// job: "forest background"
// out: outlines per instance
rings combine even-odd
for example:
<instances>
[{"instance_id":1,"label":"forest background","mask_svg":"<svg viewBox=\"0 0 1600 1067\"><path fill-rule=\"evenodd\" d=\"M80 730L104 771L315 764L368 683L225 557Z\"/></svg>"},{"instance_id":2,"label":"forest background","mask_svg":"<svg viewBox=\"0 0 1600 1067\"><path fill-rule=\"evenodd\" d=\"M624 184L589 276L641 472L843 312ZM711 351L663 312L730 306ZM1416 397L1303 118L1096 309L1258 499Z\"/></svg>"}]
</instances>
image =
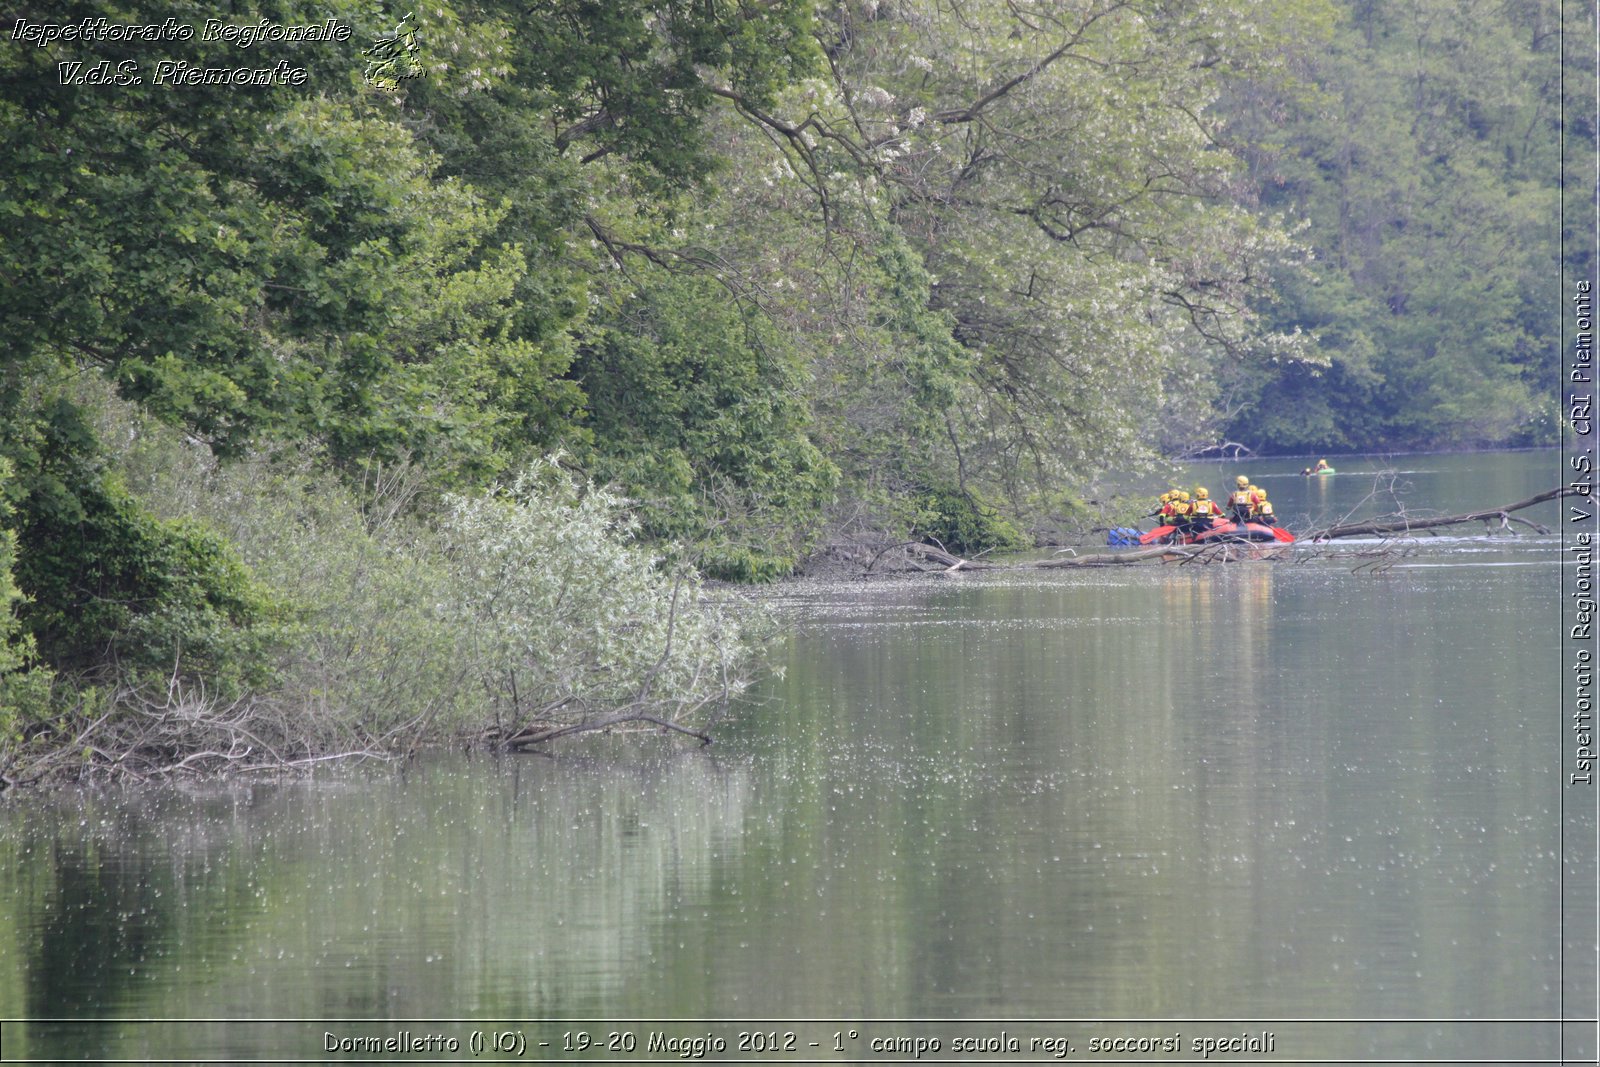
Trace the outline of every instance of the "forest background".
<instances>
[{"instance_id":1,"label":"forest background","mask_svg":"<svg viewBox=\"0 0 1600 1067\"><path fill-rule=\"evenodd\" d=\"M1118 516L1109 488L1174 456L1233 440L1263 454L1548 445L1559 439L1560 283L1593 274L1585 241L1593 225L1593 6L1550 0L973 0L439 0L406 13L362 0L244 4L86 2L18 9L0 44L0 522L0 783L93 767L143 773L398 750L441 735L523 739L630 718L700 730L747 680L754 617L702 576L757 582L792 574L830 540L928 538L959 551L1020 547ZM129 39L93 27L107 25L348 27L347 40ZM305 76L274 86L188 84L171 73L287 65ZM80 27L48 41L38 26Z\"/></svg>"}]
</instances>

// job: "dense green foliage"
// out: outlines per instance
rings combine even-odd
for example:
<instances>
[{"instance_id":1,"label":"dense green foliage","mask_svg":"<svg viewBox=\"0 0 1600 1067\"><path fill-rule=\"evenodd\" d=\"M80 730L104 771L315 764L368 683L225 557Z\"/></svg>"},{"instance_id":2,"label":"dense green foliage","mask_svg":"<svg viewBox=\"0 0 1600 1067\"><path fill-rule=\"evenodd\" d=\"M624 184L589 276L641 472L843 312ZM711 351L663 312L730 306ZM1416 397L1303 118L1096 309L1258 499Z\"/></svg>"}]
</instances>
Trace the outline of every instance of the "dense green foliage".
<instances>
[{"instance_id":1,"label":"dense green foliage","mask_svg":"<svg viewBox=\"0 0 1600 1067\"><path fill-rule=\"evenodd\" d=\"M692 542L720 521L728 523L701 552L700 566L720 576L749 580L777 577L794 560L793 533L822 508L837 473L805 435L800 367L756 310L729 302L726 292L709 279L664 277L630 290L604 324L588 335L574 366L590 404L584 426L595 443L594 470L605 478L627 486L644 502L652 536Z\"/></svg>"},{"instance_id":2,"label":"dense green foliage","mask_svg":"<svg viewBox=\"0 0 1600 1067\"><path fill-rule=\"evenodd\" d=\"M46 703L51 678L48 670L37 665L35 640L15 612L24 596L14 577L17 536L10 529L0 528L0 745L19 741L22 722ZM0 459L0 487L10 480L10 467ZM0 518L8 518L10 509L0 495Z\"/></svg>"},{"instance_id":3,"label":"dense green foliage","mask_svg":"<svg viewBox=\"0 0 1600 1067\"><path fill-rule=\"evenodd\" d=\"M1593 15L1547 0L1495 3L1420 0L1404 4L1346 3L1328 46L1297 58L1305 82L1294 95L1244 91L1226 108L1231 136L1248 145L1263 204L1303 214L1317 259L1307 273L1285 285L1278 319L1316 332L1330 367L1291 366L1238 381L1227 436L1257 448L1315 451L1457 447L1554 442L1558 400L1548 362L1559 346L1561 307L1551 286L1592 271L1585 240L1575 240L1561 263L1563 159L1594 159L1593 78L1572 77L1563 127L1561 46L1592 39ZM1571 198L1571 225L1593 217L1588 195Z\"/></svg>"},{"instance_id":4,"label":"dense green foliage","mask_svg":"<svg viewBox=\"0 0 1600 1067\"><path fill-rule=\"evenodd\" d=\"M517 679L512 706L549 704L550 635L529 632L476 658L437 638L448 590L478 576L450 570L506 533L463 505L585 513L591 499L628 512L595 527L653 546L626 566L758 581L792 573L825 539L931 537L962 553L1014 547L1077 520L1103 480L1226 435L1259 448L1490 444L1542 440L1552 420L1537 377L1560 313L1541 293L1555 275L1560 139L1591 145L1582 107L1560 128L1561 33L1555 2L1369 4L1346 0L1096 0L1050 5L991 0L441 1L406 18L349 0L201 5L159 0L138 11L137 25L345 25L348 40L12 38L0 50L0 458L9 467L0 553L0 695L27 690L43 723L42 680L145 686L154 673L216 694L294 692L320 714L387 736L407 700L457 724L508 706L497 685L462 686L463 672ZM289 64L305 76L262 86L172 84L159 63L196 70ZM37 27L136 18L104 0L13 13ZM660 639L594 600L592 624L632 635L635 667ZM560 539L536 551L553 570L600 566ZM576 479L516 480L558 450ZM141 76L112 86L72 76L97 69Z\"/></svg>"},{"instance_id":5,"label":"dense green foliage","mask_svg":"<svg viewBox=\"0 0 1600 1067\"><path fill-rule=\"evenodd\" d=\"M101 86L57 85L56 63L68 58L150 59L133 45L76 45L45 49L9 48L1 119L9 148L0 209L5 275L0 315L17 360L90 365L114 381L123 395L183 426L223 454L238 454L262 431L312 438L339 460L405 447L440 451L442 462L480 471L497 439L491 421L508 381L539 372L533 351L507 331L511 291L523 266L512 251L484 243L499 214L460 182L436 180L436 162L403 130L393 109L371 96L270 91L184 92L153 84L119 87L113 100ZM302 49L323 83L350 82L349 62L326 47ZM188 47L195 63L238 61L224 43ZM53 19L115 14L112 8L87 3L52 12ZM145 20L196 17L184 4L141 10ZM278 16L297 22L318 20L326 8L307 6Z\"/></svg>"},{"instance_id":6,"label":"dense green foliage","mask_svg":"<svg viewBox=\"0 0 1600 1067\"><path fill-rule=\"evenodd\" d=\"M1031 547L1031 540L993 506L974 493L945 488L924 490L914 497L918 510L910 531L916 536L934 541L948 551L960 554L974 554L991 550L1015 550Z\"/></svg>"},{"instance_id":7,"label":"dense green foliage","mask_svg":"<svg viewBox=\"0 0 1600 1067\"><path fill-rule=\"evenodd\" d=\"M64 511L46 513L36 507L20 531L21 556L15 574L37 605L25 615L40 654L58 669L91 673L102 667L138 674L179 670L201 674L225 692L237 692L249 684L268 680L263 670L273 614L272 601L244 569L228 545L206 529L181 519L155 520L112 476L82 482Z\"/></svg>"}]
</instances>

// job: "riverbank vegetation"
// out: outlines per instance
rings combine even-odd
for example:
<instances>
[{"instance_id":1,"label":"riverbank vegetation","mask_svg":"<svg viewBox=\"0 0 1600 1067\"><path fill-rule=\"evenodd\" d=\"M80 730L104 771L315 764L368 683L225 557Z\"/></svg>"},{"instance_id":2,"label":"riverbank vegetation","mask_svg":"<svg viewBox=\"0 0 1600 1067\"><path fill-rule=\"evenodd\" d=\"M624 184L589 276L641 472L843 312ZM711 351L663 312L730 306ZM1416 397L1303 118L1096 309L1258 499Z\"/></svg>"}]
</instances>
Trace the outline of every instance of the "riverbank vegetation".
<instances>
[{"instance_id":1,"label":"riverbank vegetation","mask_svg":"<svg viewBox=\"0 0 1600 1067\"><path fill-rule=\"evenodd\" d=\"M1022 545L1093 518L1103 482L1225 436L1259 448L1538 443L1555 429L1534 371L1559 325L1537 294L1561 269L1551 234L1562 143L1593 145L1582 107L1561 127L1559 7L1536 0L1473 11L1426 0L1399 13L1336 0L1094 1L1071 5L868 0L723 3L442 0L406 17L345 1L252 5L224 23L348 29L317 40L107 33L129 16L100 0L21 10L0 55L0 328L8 346L0 370L0 774L13 781L67 768L161 769L397 752L439 738L533 739L626 720L699 732L748 677L750 615L701 580L768 581L791 573L829 541L918 539L962 554ZM158 63L223 70L282 61L304 75L263 86L171 85ZM210 14L176 1L141 7L139 27L200 27Z\"/></svg>"}]
</instances>

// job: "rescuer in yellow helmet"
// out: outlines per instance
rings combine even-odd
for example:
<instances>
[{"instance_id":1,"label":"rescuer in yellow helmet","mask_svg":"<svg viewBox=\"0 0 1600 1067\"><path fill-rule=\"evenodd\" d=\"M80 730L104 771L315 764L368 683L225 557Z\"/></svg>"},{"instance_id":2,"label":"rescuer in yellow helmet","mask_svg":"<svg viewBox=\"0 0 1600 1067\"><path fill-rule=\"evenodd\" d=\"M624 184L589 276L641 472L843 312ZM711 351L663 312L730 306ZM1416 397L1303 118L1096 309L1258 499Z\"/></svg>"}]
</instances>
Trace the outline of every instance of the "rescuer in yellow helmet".
<instances>
[{"instance_id":1,"label":"rescuer in yellow helmet","mask_svg":"<svg viewBox=\"0 0 1600 1067\"><path fill-rule=\"evenodd\" d=\"M1190 531L1198 532L1211 528L1216 517L1221 515L1222 511L1209 497L1208 490L1204 487L1196 487L1190 511Z\"/></svg>"},{"instance_id":2,"label":"rescuer in yellow helmet","mask_svg":"<svg viewBox=\"0 0 1600 1067\"><path fill-rule=\"evenodd\" d=\"M1168 540L1174 540L1187 528L1190 506L1188 493L1180 490L1173 490L1167 512L1166 523L1174 528L1174 532L1169 536Z\"/></svg>"},{"instance_id":3,"label":"rescuer in yellow helmet","mask_svg":"<svg viewBox=\"0 0 1600 1067\"><path fill-rule=\"evenodd\" d=\"M1275 526L1273 507L1264 490L1257 490L1258 497L1256 504L1254 517L1256 521L1268 526Z\"/></svg>"},{"instance_id":4,"label":"rescuer in yellow helmet","mask_svg":"<svg viewBox=\"0 0 1600 1067\"><path fill-rule=\"evenodd\" d=\"M1229 496L1227 500L1227 508L1230 516L1236 523L1243 523L1249 520L1253 501L1248 477L1240 474L1236 479L1236 489Z\"/></svg>"}]
</instances>

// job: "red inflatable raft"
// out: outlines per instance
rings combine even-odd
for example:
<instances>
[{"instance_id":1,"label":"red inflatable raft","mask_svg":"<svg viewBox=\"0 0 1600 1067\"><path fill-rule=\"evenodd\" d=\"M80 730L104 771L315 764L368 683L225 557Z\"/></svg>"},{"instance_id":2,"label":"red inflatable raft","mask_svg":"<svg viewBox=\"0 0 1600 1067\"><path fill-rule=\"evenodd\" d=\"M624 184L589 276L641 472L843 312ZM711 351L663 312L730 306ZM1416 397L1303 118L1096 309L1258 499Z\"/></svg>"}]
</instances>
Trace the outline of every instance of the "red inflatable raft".
<instances>
[{"instance_id":1,"label":"red inflatable raft","mask_svg":"<svg viewBox=\"0 0 1600 1067\"><path fill-rule=\"evenodd\" d=\"M1254 522L1247 522L1241 525L1233 521L1218 521L1209 528L1196 532L1180 534L1177 528L1171 525L1159 526L1140 536L1140 544L1174 543L1179 544L1205 544L1235 541L1291 543L1295 540L1292 533L1280 527Z\"/></svg>"}]
</instances>

